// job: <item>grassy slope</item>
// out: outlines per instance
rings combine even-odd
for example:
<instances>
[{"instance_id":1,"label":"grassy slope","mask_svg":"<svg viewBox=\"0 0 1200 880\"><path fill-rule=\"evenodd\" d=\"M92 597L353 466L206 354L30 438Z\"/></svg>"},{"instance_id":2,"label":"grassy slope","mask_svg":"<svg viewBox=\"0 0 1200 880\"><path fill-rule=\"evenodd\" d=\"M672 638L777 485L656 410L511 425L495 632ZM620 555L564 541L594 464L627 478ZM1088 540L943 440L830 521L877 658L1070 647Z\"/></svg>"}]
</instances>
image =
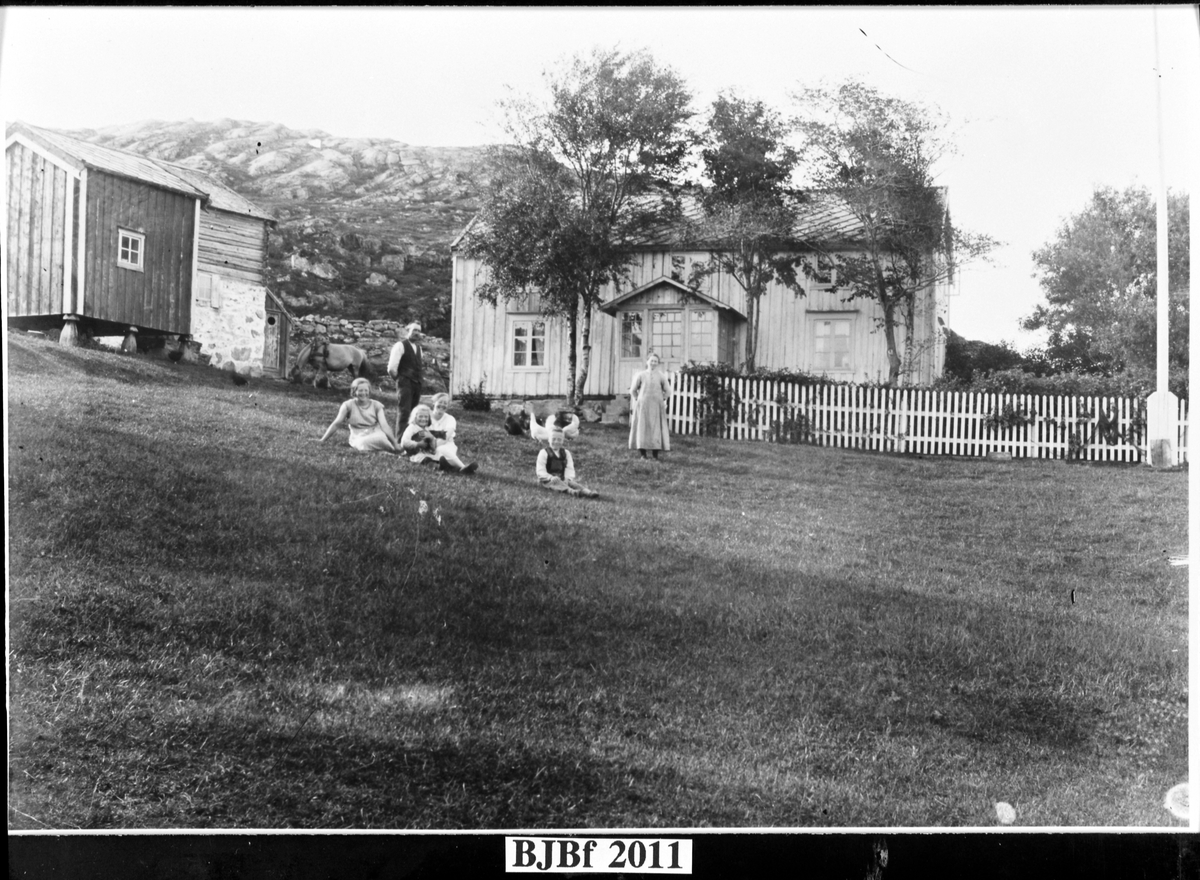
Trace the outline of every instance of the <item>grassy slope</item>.
<instances>
[{"instance_id":1,"label":"grassy slope","mask_svg":"<svg viewBox=\"0 0 1200 880\"><path fill-rule=\"evenodd\" d=\"M583 481L604 493L595 503L558 497L534 485L534 442L507 437L496 414L459 413L461 449L483 467L478 478L447 477L384 455L361 456L338 441L314 442L334 415L340 395L270 382L236 387L217 371L54 345L9 334L12 740L9 827L481 827L990 825L996 800L1013 802L1022 825L1170 825L1162 793L1186 776L1186 570L1167 567L1163 556L1185 550L1186 475L1128 468L933 460L680 437L662 465L631 460L620 428L588 425L573 445Z\"/></svg>"}]
</instances>

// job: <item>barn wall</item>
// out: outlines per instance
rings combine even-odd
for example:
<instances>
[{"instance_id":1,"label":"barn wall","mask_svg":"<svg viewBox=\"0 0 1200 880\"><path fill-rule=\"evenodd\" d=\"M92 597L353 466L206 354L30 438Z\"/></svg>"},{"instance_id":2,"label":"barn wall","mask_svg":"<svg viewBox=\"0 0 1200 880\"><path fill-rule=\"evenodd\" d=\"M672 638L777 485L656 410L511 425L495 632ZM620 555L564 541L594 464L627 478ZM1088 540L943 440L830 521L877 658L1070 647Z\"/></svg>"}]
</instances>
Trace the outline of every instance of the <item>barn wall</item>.
<instances>
[{"instance_id":1,"label":"barn wall","mask_svg":"<svg viewBox=\"0 0 1200 880\"><path fill-rule=\"evenodd\" d=\"M25 317L63 314L66 232L65 210L71 189L67 172L23 144L15 142L6 149L7 195L7 217L6 242L8 258L6 285L7 308L9 317Z\"/></svg>"},{"instance_id":2,"label":"barn wall","mask_svg":"<svg viewBox=\"0 0 1200 880\"><path fill-rule=\"evenodd\" d=\"M192 310L192 337L201 344L201 354L209 355L214 366L222 367L231 364L239 372L259 376L268 365L263 362L264 350L267 293L263 283L266 254L266 221L217 209L200 210L196 287L191 298ZM286 335L280 341L286 344Z\"/></svg>"},{"instance_id":3,"label":"barn wall","mask_svg":"<svg viewBox=\"0 0 1200 880\"><path fill-rule=\"evenodd\" d=\"M116 176L93 170L89 172L86 212L85 296L83 315L161 332L183 334L190 333L191 289L194 230L194 199ZM146 235L144 272L117 267L118 226Z\"/></svg>"},{"instance_id":4,"label":"barn wall","mask_svg":"<svg viewBox=\"0 0 1200 880\"><path fill-rule=\"evenodd\" d=\"M266 258L265 221L216 209L201 210L198 259L198 270L252 283L262 283Z\"/></svg>"}]
</instances>

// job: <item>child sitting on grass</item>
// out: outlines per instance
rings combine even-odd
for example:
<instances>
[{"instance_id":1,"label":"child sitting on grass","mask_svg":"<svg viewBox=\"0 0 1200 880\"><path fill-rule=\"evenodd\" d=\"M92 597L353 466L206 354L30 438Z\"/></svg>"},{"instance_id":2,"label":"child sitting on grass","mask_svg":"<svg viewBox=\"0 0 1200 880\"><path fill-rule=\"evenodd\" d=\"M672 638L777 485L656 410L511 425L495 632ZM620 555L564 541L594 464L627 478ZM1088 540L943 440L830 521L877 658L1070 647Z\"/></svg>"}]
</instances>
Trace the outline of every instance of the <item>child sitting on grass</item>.
<instances>
[{"instance_id":1,"label":"child sitting on grass","mask_svg":"<svg viewBox=\"0 0 1200 880\"><path fill-rule=\"evenodd\" d=\"M582 496L592 498L598 497L598 492L587 488L575 481L575 471L571 453L563 447L564 441L564 431L555 427L549 435L549 448L542 448L539 452L536 467L537 478L543 487L560 492L564 492L573 497Z\"/></svg>"}]
</instances>

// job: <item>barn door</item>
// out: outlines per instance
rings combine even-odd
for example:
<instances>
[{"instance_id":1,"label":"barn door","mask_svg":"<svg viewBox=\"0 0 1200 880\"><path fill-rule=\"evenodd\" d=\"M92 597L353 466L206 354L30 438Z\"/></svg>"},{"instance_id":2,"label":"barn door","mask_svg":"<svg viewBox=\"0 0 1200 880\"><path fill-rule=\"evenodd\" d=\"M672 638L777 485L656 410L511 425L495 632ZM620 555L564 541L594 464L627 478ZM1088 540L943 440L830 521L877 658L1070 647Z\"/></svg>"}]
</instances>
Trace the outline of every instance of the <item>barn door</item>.
<instances>
[{"instance_id":1,"label":"barn door","mask_svg":"<svg viewBox=\"0 0 1200 880\"><path fill-rule=\"evenodd\" d=\"M286 324L284 316L272 299L268 295L265 305L264 345L263 356L263 369L264 373L280 375L284 374L286 367L285 361L286 355Z\"/></svg>"}]
</instances>

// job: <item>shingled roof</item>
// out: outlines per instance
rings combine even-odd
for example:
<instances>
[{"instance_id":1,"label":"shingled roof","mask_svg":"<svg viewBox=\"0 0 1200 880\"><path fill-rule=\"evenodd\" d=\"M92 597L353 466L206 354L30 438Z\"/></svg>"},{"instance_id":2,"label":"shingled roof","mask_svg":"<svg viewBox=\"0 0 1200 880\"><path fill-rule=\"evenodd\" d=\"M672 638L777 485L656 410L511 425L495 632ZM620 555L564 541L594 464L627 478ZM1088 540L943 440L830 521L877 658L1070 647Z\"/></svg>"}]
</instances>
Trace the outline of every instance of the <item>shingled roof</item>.
<instances>
[{"instance_id":1,"label":"shingled roof","mask_svg":"<svg viewBox=\"0 0 1200 880\"><path fill-rule=\"evenodd\" d=\"M20 136L51 152L77 169L91 168L201 200L205 204L215 208L258 218L274 223L275 219L250 201L203 173L178 164L150 158L123 150L94 144L63 133L18 122L7 127L6 140Z\"/></svg>"},{"instance_id":2,"label":"shingled roof","mask_svg":"<svg viewBox=\"0 0 1200 880\"><path fill-rule=\"evenodd\" d=\"M793 229L794 240L800 245L811 243L851 245L860 240L863 230L861 223L841 201L831 194L822 192L808 192L803 203L798 206L797 221ZM694 231L703 216L700 203L694 195L684 193L679 197L679 213L643 231L631 245L634 249L681 248L706 247L695 241ZM482 222L478 213L451 243L452 250L460 247L474 229ZM666 204L663 196L646 196L646 200L658 200Z\"/></svg>"}]
</instances>

